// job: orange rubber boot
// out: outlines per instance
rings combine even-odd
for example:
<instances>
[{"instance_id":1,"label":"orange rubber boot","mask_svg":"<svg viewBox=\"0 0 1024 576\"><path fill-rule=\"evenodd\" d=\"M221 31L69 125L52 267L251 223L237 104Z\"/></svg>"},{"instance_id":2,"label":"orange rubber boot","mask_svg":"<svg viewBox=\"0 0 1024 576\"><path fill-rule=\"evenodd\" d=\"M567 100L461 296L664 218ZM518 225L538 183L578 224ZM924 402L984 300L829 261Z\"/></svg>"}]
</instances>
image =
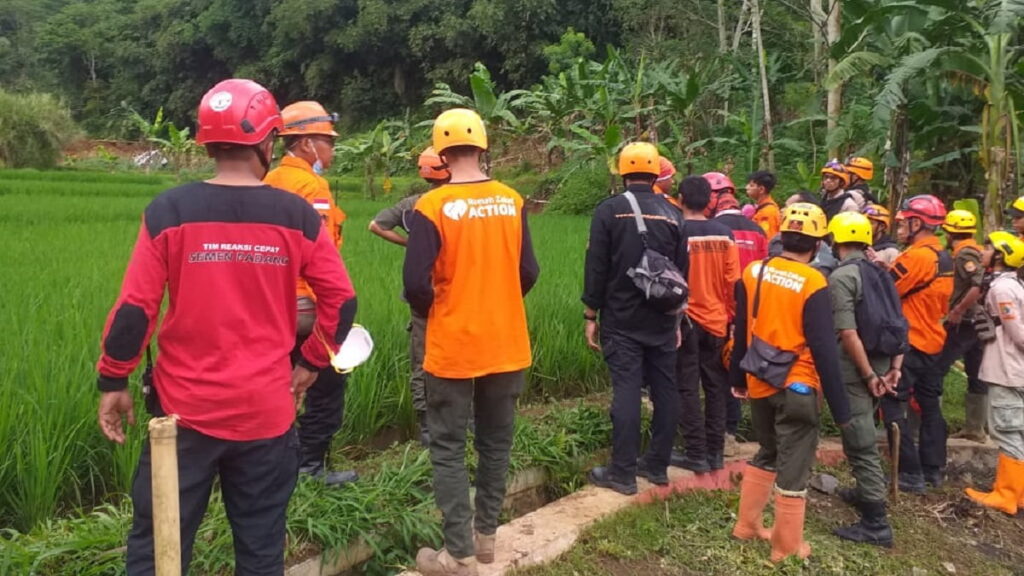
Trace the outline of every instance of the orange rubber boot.
<instances>
[{"instance_id":1,"label":"orange rubber boot","mask_svg":"<svg viewBox=\"0 0 1024 576\"><path fill-rule=\"evenodd\" d=\"M796 555L802 559L808 557L811 553L811 546L803 540L806 501L805 497L790 497L777 493L775 497L775 523L771 536L772 549L770 558L773 563L777 563L792 555Z\"/></svg>"},{"instance_id":2,"label":"orange rubber boot","mask_svg":"<svg viewBox=\"0 0 1024 576\"><path fill-rule=\"evenodd\" d=\"M969 488L965 489L966 495L975 502L984 506L998 510L1010 515L1016 514L1021 496L1021 491L1024 487L1024 462L1013 459L1000 452L998 458L995 478L991 492L983 492Z\"/></svg>"},{"instance_id":3,"label":"orange rubber boot","mask_svg":"<svg viewBox=\"0 0 1024 576\"><path fill-rule=\"evenodd\" d=\"M763 526L763 512L771 496L776 474L748 464L744 469L743 478L741 484L738 519L732 533L735 538L743 540L762 539L770 539L772 530Z\"/></svg>"}]
</instances>

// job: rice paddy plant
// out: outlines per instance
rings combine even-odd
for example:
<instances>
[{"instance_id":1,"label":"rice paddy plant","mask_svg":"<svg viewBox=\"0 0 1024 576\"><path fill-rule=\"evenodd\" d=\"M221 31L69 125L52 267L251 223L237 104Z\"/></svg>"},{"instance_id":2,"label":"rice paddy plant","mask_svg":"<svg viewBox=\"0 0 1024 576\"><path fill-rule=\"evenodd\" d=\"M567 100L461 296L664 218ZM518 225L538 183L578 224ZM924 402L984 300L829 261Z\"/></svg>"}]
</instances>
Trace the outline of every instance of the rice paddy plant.
<instances>
[{"instance_id":1,"label":"rice paddy plant","mask_svg":"<svg viewBox=\"0 0 1024 576\"><path fill-rule=\"evenodd\" d=\"M154 195L174 184L170 177L58 171L0 171L0 278L0 367L0 442L6 448L0 455L0 524L28 531L56 513L117 501L127 492L144 435L142 404L135 404L140 425L130 431L127 446L116 447L102 438L95 423L96 400L94 367L105 317L117 294L144 207ZM372 332L377 348L371 361L353 373L349 381L345 423L335 442L339 446L366 440L385 428L411 428L413 419L408 388L407 332L408 308L400 299L403 250L371 235L365 228L375 213L397 197L379 203L360 198L358 189L339 181L340 203L349 215L342 252L361 301L357 320ZM536 401L573 396L602 387L604 368L598 356L589 352L582 341L579 317L583 251L586 240L587 218L542 214L531 219L531 230L542 269L541 280L526 301L535 357L525 400Z\"/></svg>"},{"instance_id":2,"label":"rice paddy plant","mask_svg":"<svg viewBox=\"0 0 1024 576\"><path fill-rule=\"evenodd\" d=\"M288 558L297 560L319 550L336 551L361 541L374 550L374 556L360 571L369 574L391 574L411 563L418 546L440 543L440 521L431 492L431 470L428 452L411 441L378 456L380 463L368 463L375 471L359 482L341 489L331 489L315 481L300 480L291 501L288 514ZM124 573L124 542L131 519L130 503L126 500L116 505L103 505L86 514L80 513L68 519L45 520L26 534L11 530L0 532L0 567L9 567L9 573L39 575L78 574L119 576ZM560 483L576 461L607 444L610 425L602 408L581 402L576 405L563 404L536 410L517 419L513 456L514 470L543 466ZM211 575L232 573L233 549L229 525L219 493L215 488L207 514L198 532L193 555L192 573ZM567 451L558 455L555 445Z\"/></svg>"}]
</instances>

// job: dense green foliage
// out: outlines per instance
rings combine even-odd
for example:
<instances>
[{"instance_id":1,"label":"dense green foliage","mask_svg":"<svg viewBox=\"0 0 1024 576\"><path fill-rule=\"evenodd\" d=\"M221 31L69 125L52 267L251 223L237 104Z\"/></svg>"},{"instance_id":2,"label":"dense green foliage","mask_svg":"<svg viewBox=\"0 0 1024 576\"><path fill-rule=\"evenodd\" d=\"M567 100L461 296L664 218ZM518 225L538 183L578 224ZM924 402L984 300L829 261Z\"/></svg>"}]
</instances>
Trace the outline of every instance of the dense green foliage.
<instances>
[{"instance_id":1,"label":"dense green foliage","mask_svg":"<svg viewBox=\"0 0 1024 576\"><path fill-rule=\"evenodd\" d=\"M76 133L77 129L67 109L50 94L40 93L9 93L0 88L0 167L21 167L48 168L56 165L61 156L62 149Z\"/></svg>"}]
</instances>

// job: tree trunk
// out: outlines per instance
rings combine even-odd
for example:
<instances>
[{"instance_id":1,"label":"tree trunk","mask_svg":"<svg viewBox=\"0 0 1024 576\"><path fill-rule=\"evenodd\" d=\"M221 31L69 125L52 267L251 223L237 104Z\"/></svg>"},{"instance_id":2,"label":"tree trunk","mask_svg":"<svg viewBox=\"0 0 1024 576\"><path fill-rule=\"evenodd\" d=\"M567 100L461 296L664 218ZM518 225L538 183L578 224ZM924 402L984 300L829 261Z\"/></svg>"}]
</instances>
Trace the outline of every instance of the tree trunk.
<instances>
[{"instance_id":1,"label":"tree trunk","mask_svg":"<svg viewBox=\"0 0 1024 576\"><path fill-rule=\"evenodd\" d=\"M827 92L827 128L830 138L834 133L841 113L842 103L842 84L837 84ZM841 0L831 0L828 14L827 25L827 44L830 49L839 40L841 33ZM830 54L828 61L828 71L830 76L838 62ZM829 149L829 156L838 157L838 149L833 141Z\"/></svg>"},{"instance_id":2,"label":"tree trunk","mask_svg":"<svg viewBox=\"0 0 1024 576\"><path fill-rule=\"evenodd\" d=\"M885 181L888 191L888 206L893 216L907 194L908 189L910 168L909 119L905 105L899 106L893 113L886 145L886 156L890 153L897 159L897 166L887 166L885 170Z\"/></svg>"},{"instance_id":3,"label":"tree trunk","mask_svg":"<svg viewBox=\"0 0 1024 576\"><path fill-rule=\"evenodd\" d=\"M732 51L734 53L738 52L743 33L746 23L749 7L750 7L749 0L744 0L743 4L742 4L733 36Z\"/></svg>"},{"instance_id":4,"label":"tree trunk","mask_svg":"<svg viewBox=\"0 0 1024 576\"><path fill-rule=\"evenodd\" d=\"M766 142L761 158L767 157L767 166L769 170L774 171L773 128L771 112L770 97L766 67L766 56L762 41L761 18L761 11L758 0L751 0L751 18L753 34L753 42L757 55L764 111L764 135Z\"/></svg>"},{"instance_id":5,"label":"tree trunk","mask_svg":"<svg viewBox=\"0 0 1024 576\"><path fill-rule=\"evenodd\" d=\"M821 78L822 49L824 40L822 33L826 19L826 15L822 7L821 0L810 0L811 25L813 38L813 68L815 84L820 84Z\"/></svg>"},{"instance_id":6,"label":"tree trunk","mask_svg":"<svg viewBox=\"0 0 1024 576\"><path fill-rule=\"evenodd\" d=\"M717 5L718 30L719 40L719 52L723 54L728 50L728 34L726 29L725 14L725 0L718 0Z\"/></svg>"}]
</instances>

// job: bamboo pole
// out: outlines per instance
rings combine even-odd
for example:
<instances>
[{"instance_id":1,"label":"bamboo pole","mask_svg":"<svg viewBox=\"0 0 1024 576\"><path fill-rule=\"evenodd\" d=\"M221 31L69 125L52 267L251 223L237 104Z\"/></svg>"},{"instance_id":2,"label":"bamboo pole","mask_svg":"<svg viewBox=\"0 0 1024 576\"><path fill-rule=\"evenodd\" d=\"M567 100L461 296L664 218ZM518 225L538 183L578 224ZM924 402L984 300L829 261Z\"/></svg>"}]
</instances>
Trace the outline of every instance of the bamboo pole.
<instances>
[{"instance_id":1,"label":"bamboo pole","mask_svg":"<svg viewBox=\"0 0 1024 576\"><path fill-rule=\"evenodd\" d=\"M899 501L899 465L900 451L901 431L899 426L895 421L891 425L891 436L892 440L891 457L891 496L893 505Z\"/></svg>"},{"instance_id":2,"label":"bamboo pole","mask_svg":"<svg viewBox=\"0 0 1024 576\"><path fill-rule=\"evenodd\" d=\"M182 573L181 564L180 525L178 468L176 442L177 433L175 416L152 419L149 423L149 431L151 447L151 469L155 567L155 576L178 576Z\"/></svg>"}]
</instances>

